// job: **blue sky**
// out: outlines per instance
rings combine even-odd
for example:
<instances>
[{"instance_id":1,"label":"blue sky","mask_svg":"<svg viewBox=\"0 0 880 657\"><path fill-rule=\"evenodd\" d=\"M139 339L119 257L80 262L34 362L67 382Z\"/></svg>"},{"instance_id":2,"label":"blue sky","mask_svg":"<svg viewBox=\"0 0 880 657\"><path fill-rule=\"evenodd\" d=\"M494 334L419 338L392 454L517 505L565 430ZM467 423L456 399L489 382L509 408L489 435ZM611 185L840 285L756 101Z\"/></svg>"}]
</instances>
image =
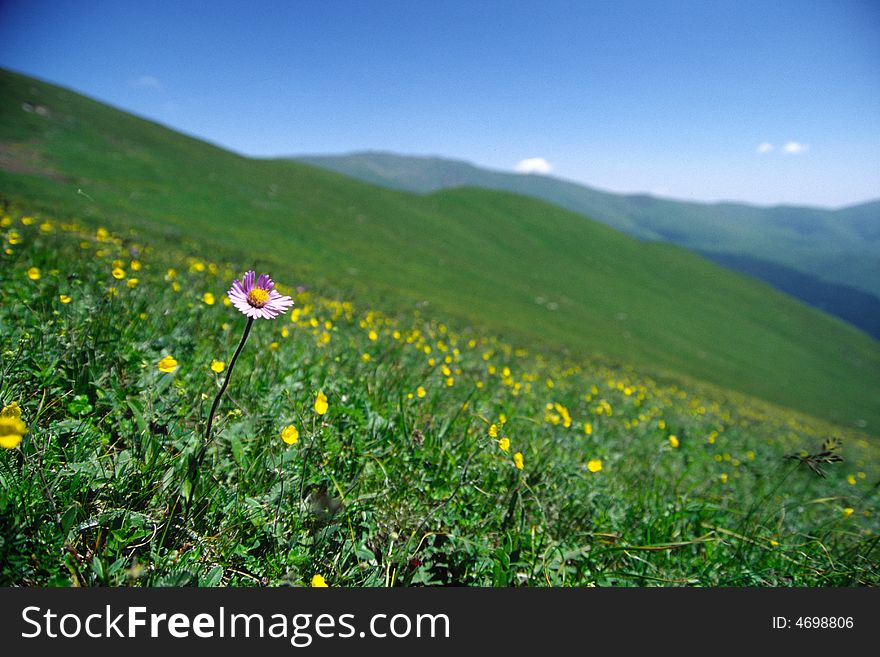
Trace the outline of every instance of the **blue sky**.
<instances>
[{"instance_id":1,"label":"blue sky","mask_svg":"<svg viewBox=\"0 0 880 657\"><path fill-rule=\"evenodd\" d=\"M0 0L0 65L54 82L246 155L269 156L375 149L458 158L496 169L542 171L612 191L645 192L685 199L810 204L834 207L880 197L880 2L813 1L513 2L329 1L248 2Z\"/></svg>"}]
</instances>

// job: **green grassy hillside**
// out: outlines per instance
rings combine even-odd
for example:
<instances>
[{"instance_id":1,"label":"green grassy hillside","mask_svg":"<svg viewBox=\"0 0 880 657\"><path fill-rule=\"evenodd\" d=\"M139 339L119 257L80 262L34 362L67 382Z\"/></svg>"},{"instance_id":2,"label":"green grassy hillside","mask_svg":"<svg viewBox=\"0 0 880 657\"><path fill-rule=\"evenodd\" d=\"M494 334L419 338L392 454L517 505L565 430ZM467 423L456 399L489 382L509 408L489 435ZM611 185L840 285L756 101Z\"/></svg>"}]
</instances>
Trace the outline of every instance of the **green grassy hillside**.
<instances>
[{"instance_id":1,"label":"green grassy hillside","mask_svg":"<svg viewBox=\"0 0 880 657\"><path fill-rule=\"evenodd\" d=\"M880 446L860 433L699 382L660 382L635 369L510 344L472 325L459 328L439 311L387 313L343 298L290 289L280 267L276 279L296 299L292 311L248 325L239 310L223 303L230 279L248 263L126 231L125 237L22 208L0 210L0 519L0 586L424 586L875 586L879 584Z\"/></svg>"},{"instance_id":2,"label":"green grassy hillside","mask_svg":"<svg viewBox=\"0 0 880 657\"><path fill-rule=\"evenodd\" d=\"M694 250L746 255L790 268L823 281L840 284L880 297L880 201L834 210L806 207L760 207L734 203L695 203L637 195L614 194L549 176L515 174L483 169L464 162L434 157L404 156L380 152L362 152L336 156L302 156L297 159L372 183L402 190L426 193L452 187L475 186L512 192L536 197L588 216L640 239L667 241Z\"/></svg>"},{"instance_id":3,"label":"green grassy hillside","mask_svg":"<svg viewBox=\"0 0 880 657\"><path fill-rule=\"evenodd\" d=\"M574 353L599 353L655 372L674 371L800 409L823 418L876 431L880 421L876 390L880 374L879 344L845 324L671 245L645 244L581 216L534 199L493 191L462 189L421 196L375 187L301 163L247 159L53 86L4 71L0 77L0 188L5 198L66 216L198 243L203 253L219 248L245 262L270 263L287 278L310 286L328 284L390 309L424 302L448 315L501 332L515 342L528 342Z\"/></svg>"}]
</instances>

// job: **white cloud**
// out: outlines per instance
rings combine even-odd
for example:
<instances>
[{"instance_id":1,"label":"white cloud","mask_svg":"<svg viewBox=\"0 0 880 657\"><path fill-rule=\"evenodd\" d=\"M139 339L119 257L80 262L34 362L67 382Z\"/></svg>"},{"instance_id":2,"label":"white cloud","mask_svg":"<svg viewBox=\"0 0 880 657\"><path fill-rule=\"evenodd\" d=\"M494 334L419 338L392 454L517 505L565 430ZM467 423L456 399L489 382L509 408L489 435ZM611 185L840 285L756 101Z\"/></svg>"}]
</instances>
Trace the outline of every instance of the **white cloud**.
<instances>
[{"instance_id":1,"label":"white cloud","mask_svg":"<svg viewBox=\"0 0 880 657\"><path fill-rule=\"evenodd\" d=\"M552 166L546 159L539 157L534 158L527 158L518 162L515 167L515 171L519 173L527 173L550 174L553 170Z\"/></svg>"},{"instance_id":2,"label":"white cloud","mask_svg":"<svg viewBox=\"0 0 880 657\"><path fill-rule=\"evenodd\" d=\"M787 154L802 154L808 150L808 145L793 141L788 141L782 148L783 152Z\"/></svg>"},{"instance_id":3,"label":"white cloud","mask_svg":"<svg viewBox=\"0 0 880 657\"><path fill-rule=\"evenodd\" d=\"M774 145L768 142L762 142L756 147L756 152L760 154L764 154L772 152L774 149Z\"/></svg>"},{"instance_id":4,"label":"white cloud","mask_svg":"<svg viewBox=\"0 0 880 657\"><path fill-rule=\"evenodd\" d=\"M131 82L132 86L138 88L143 88L152 89L156 91L162 91L163 87L161 81L156 77L149 75L142 75Z\"/></svg>"}]
</instances>

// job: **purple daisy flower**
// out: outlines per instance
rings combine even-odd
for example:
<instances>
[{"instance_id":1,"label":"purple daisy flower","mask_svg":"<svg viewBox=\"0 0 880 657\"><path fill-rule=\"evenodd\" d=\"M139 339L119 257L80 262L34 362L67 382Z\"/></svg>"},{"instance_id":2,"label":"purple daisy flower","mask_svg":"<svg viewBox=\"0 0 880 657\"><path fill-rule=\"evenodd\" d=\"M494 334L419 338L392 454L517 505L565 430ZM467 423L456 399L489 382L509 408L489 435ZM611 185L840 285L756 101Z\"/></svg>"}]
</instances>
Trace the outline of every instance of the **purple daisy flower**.
<instances>
[{"instance_id":1,"label":"purple daisy flower","mask_svg":"<svg viewBox=\"0 0 880 657\"><path fill-rule=\"evenodd\" d=\"M235 279L228 293L228 297L234 306L249 318L259 318L272 319L288 310L294 303L290 296L281 296L274 288L274 281L266 274L261 274L257 280L254 271L249 271L244 274L241 281Z\"/></svg>"}]
</instances>

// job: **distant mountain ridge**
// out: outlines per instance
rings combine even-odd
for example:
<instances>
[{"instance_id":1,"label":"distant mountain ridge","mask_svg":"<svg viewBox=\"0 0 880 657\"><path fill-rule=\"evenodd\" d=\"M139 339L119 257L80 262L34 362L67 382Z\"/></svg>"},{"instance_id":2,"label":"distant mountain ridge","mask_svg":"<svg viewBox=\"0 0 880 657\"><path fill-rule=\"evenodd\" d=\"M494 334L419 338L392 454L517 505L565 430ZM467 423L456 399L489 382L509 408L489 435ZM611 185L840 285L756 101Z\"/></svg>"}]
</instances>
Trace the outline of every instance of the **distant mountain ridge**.
<instances>
[{"instance_id":1,"label":"distant mountain ridge","mask_svg":"<svg viewBox=\"0 0 880 657\"><path fill-rule=\"evenodd\" d=\"M768 282L791 295L849 322L880 338L880 200L835 210L789 206L761 207L735 203L698 203L659 198L643 194L615 194L549 176L509 173L481 168L469 163L445 158L399 155L386 152L371 151L340 155L302 155L294 159L386 187L423 194L454 187L480 187L512 192L539 198L599 221L642 240L667 241L701 253L711 253L727 267ZM839 304L833 294L824 294L818 305L814 288L821 287L826 292L835 285L843 297ZM773 265L773 276L765 275L770 269L755 266L755 260ZM781 278L787 281L786 287L778 285Z\"/></svg>"}]
</instances>

